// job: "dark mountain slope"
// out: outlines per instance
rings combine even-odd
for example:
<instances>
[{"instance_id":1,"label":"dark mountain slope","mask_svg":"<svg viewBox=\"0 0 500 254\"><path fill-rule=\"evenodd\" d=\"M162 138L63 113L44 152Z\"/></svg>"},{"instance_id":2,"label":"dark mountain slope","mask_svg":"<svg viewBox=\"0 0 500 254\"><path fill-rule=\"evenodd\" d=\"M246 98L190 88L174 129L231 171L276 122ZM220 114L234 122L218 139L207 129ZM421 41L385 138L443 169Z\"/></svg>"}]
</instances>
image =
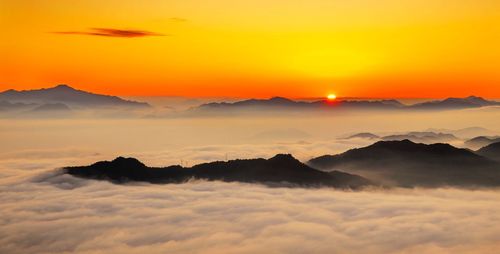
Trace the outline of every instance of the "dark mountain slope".
<instances>
[{"instance_id":1,"label":"dark mountain slope","mask_svg":"<svg viewBox=\"0 0 500 254\"><path fill-rule=\"evenodd\" d=\"M478 150L477 153L487 158L498 161L500 162L500 142L497 142L484 147Z\"/></svg>"},{"instance_id":2,"label":"dark mountain slope","mask_svg":"<svg viewBox=\"0 0 500 254\"><path fill-rule=\"evenodd\" d=\"M466 141L465 144L468 148L473 149L478 149L494 143L500 142L500 137L496 136L493 137L479 136L477 137L476 137Z\"/></svg>"},{"instance_id":3,"label":"dark mountain slope","mask_svg":"<svg viewBox=\"0 0 500 254\"><path fill-rule=\"evenodd\" d=\"M345 139L351 139L358 138L374 140L392 141L409 140L413 142L420 143L430 144L437 143L446 143L455 141L460 140L452 134L444 133L439 132L439 133L429 131L419 132L414 131L412 132L405 133L383 136L379 136L375 134L371 133L358 133L350 136Z\"/></svg>"},{"instance_id":4,"label":"dark mountain slope","mask_svg":"<svg viewBox=\"0 0 500 254\"><path fill-rule=\"evenodd\" d=\"M180 166L172 166L161 168L151 168L146 166L137 160L132 158L124 158L120 157L112 161L106 161L98 162L89 166L73 167L69 167L65 168L67 173L78 177L105 180L109 180L116 183L121 183L131 181L140 181L154 183L181 183L193 179L217 180L230 182L267 183L289 183L304 186L326 186L342 188L358 188L370 184L370 181L358 176L336 171L330 172L324 172L313 169L297 160L290 155L279 154L272 158L266 159L233 160L225 162L221 161L201 164L188 168L184 168Z\"/></svg>"},{"instance_id":5,"label":"dark mountain slope","mask_svg":"<svg viewBox=\"0 0 500 254\"><path fill-rule=\"evenodd\" d=\"M416 143L434 144L435 143L446 143L456 141L459 139L452 134L443 133L425 132L410 132L405 134L391 135L380 138L385 141L394 141L409 140Z\"/></svg>"},{"instance_id":6,"label":"dark mountain slope","mask_svg":"<svg viewBox=\"0 0 500 254\"><path fill-rule=\"evenodd\" d=\"M471 96L464 98L448 98L443 100L433 101L415 104L407 107L411 109L422 110L439 110L456 109L475 108L489 106L499 106L500 102L486 100L480 97Z\"/></svg>"},{"instance_id":7,"label":"dark mountain slope","mask_svg":"<svg viewBox=\"0 0 500 254\"><path fill-rule=\"evenodd\" d=\"M447 144L434 144L430 145L414 143L408 140L403 141L381 141L363 148L353 149L338 155L327 155L315 158L307 163L313 167L326 170L339 170L359 175L391 185L404 186L500 186L500 164L464 149L459 149Z\"/></svg>"}]
</instances>

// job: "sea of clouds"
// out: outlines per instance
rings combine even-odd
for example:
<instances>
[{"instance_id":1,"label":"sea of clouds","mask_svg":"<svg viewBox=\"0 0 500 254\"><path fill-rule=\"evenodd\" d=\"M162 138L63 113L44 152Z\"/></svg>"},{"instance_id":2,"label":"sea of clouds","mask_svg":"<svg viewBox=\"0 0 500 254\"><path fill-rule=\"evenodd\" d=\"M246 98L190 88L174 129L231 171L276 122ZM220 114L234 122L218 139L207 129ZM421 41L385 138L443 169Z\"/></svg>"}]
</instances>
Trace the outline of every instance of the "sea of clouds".
<instances>
[{"instance_id":1,"label":"sea of clouds","mask_svg":"<svg viewBox=\"0 0 500 254\"><path fill-rule=\"evenodd\" d=\"M351 132L423 130L430 127L443 128L462 128L476 122L494 130L499 118L490 113L487 118L476 114L442 119L418 116L384 119L376 115L321 119L221 119L135 120L0 120L0 253L264 253L498 253L500 244L500 189L465 190L448 188L436 189L372 189L360 191L342 191L329 188L316 189L273 187L250 184L196 181L183 184L160 185L142 184L116 185L103 181L85 180L62 174L58 168L70 165L86 165L101 160L110 160L120 155L136 157L150 166L163 166L183 163L189 165L209 161L242 158L270 157L277 153L290 153L303 161L324 154L331 154L370 144L367 140L343 140L337 138Z\"/></svg>"},{"instance_id":2,"label":"sea of clouds","mask_svg":"<svg viewBox=\"0 0 500 254\"><path fill-rule=\"evenodd\" d=\"M497 253L500 246L500 190L422 189L409 189L342 191L329 188L320 189L269 187L253 184L195 181L183 184L157 185L139 183L127 185L117 185L102 181L80 179L65 175L55 168L76 159L70 150L66 156L39 159L38 164L23 162L22 158L13 158L2 164L2 172L11 167L0 181L0 253L289 253ZM93 160L101 155L81 154L80 161Z\"/></svg>"}]
</instances>

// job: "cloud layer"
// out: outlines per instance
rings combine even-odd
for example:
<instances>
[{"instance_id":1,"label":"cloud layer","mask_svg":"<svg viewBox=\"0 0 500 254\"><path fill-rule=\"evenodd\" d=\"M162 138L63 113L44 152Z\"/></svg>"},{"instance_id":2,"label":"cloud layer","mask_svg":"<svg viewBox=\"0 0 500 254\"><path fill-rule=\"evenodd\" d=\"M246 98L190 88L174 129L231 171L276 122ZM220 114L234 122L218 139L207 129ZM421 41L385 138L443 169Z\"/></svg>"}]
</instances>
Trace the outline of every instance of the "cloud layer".
<instances>
[{"instance_id":1,"label":"cloud layer","mask_svg":"<svg viewBox=\"0 0 500 254\"><path fill-rule=\"evenodd\" d=\"M139 184L119 186L104 182L83 180L60 174L56 168L68 165L84 165L103 159L112 159L117 155L134 156L152 166L168 165L185 161L190 165L206 161L240 158L268 157L279 152L291 153L303 160L325 153L340 152L352 147L364 146L366 141L340 141L333 138L358 125L360 129L382 123L378 130L395 126L393 121L375 121L368 116L369 125L362 118L308 120L302 125L294 120L278 119L265 119L265 123L274 125L264 129L256 119L186 120L142 120L14 121L1 121L0 140L9 145L0 148L0 253L221 253L387 253L497 253L500 246L500 190L461 190L457 189L413 190L377 190L357 192L347 192L330 189L270 188L258 185L214 182L191 182L186 184L160 185ZM261 136L278 126L290 126L314 135L286 136L278 139ZM412 126L410 121L411 128L423 128L429 126Z\"/></svg>"},{"instance_id":2,"label":"cloud layer","mask_svg":"<svg viewBox=\"0 0 500 254\"><path fill-rule=\"evenodd\" d=\"M5 179L0 182L0 253L220 253L222 249L226 253L496 253L500 245L499 191L491 190L473 191L453 189L419 190L407 190L347 192L330 189L270 188L258 185L199 181L176 185L157 185L141 184L120 186L104 182L82 180L52 171L42 174L36 173L17 180Z\"/></svg>"},{"instance_id":3,"label":"cloud layer","mask_svg":"<svg viewBox=\"0 0 500 254\"><path fill-rule=\"evenodd\" d=\"M58 31L53 33L57 34L68 35L84 35L101 36L110 37L131 38L137 37L154 36L165 36L162 34L148 31L140 30L128 30L124 29L104 28L90 28L89 31Z\"/></svg>"}]
</instances>

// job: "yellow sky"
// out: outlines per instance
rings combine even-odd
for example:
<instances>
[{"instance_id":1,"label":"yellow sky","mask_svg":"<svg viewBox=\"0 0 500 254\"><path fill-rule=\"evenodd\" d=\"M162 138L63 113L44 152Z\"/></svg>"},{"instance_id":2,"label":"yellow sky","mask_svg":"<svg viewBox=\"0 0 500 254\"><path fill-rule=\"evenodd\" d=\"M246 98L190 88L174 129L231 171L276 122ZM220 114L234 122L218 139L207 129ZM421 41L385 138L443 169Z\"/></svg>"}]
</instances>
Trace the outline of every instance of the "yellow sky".
<instances>
[{"instance_id":1,"label":"yellow sky","mask_svg":"<svg viewBox=\"0 0 500 254\"><path fill-rule=\"evenodd\" d=\"M125 95L163 95L264 97L277 95L293 97L322 96L331 92L344 96L389 97L436 97L476 95L500 98L500 0L423 0L419 1L369 0L335 1L330 0L286 1L175 0L167 1L93 1L51 1L1 0L0 5L0 22L2 29L0 75L0 90L9 88L26 89L50 86L59 83L67 83L76 87L97 92ZM92 32L91 28L108 28L126 30L142 30L166 35L128 38L75 34L60 34L53 32Z\"/></svg>"}]
</instances>

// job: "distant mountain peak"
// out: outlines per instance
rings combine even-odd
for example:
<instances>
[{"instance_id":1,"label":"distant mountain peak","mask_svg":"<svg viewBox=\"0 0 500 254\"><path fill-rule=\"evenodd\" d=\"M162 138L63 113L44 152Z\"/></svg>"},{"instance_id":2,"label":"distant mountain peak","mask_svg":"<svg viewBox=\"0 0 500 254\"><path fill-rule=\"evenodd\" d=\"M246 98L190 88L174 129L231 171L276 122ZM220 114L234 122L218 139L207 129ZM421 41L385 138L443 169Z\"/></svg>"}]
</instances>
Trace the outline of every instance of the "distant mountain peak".
<instances>
[{"instance_id":1,"label":"distant mountain peak","mask_svg":"<svg viewBox=\"0 0 500 254\"><path fill-rule=\"evenodd\" d=\"M135 158L127 157L123 157L121 156L116 158L110 163L112 163L119 166L134 167L138 168L145 167L145 165L141 162Z\"/></svg>"},{"instance_id":2,"label":"distant mountain peak","mask_svg":"<svg viewBox=\"0 0 500 254\"><path fill-rule=\"evenodd\" d=\"M0 100L10 101L11 102L34 103L40 104L57 103L62 103L74 108L81 107L149 107L149 104L141 102L130 101L114 96L94 93L76 89L66 84L60 84L53 87L30 90L17 91L13 90L9 90L0 94Z\"/></svg>"},{"instance_id":3,"label":"distant mountain peak","mask_svg":"<svg viewBox=\"0 0 500 254\"><path fill-rule=\"evenodd\" d=\"M465 145L469 148L474 149L478 149L494 143L500 142L500 136L478 136L476 137L475 137L466 141L465 140Z\"/></svg>"},{"instance_id":4,"label":"distant mountain peak","mask_svg":"<svg viewBox=\"0 0 500 254\"><path fill-rule=\"evenodd\" d=\"M471 95L465 98L468 99L479 99L484 100L484 98L477 96Z\"/></svg>"},{"instance_id":5,"label":"distant mountain peak","mask_svg":"<svg viewBox=\"0 0 500 254\"><path fill-rule=\"evenodd\" d=\"M404 139L402 140L397 140L383 141L379 141L373 144L372 146L387 147L406 146L412 146L418 143L412 142L412 141L408 139Z\"/></svg>"},{"instance_id":6,"label":"distant mountain peak","mask_svg":"<svg viewBox=\"0 0 500 254\"><path fill-rule=\"evenodd\" d=\"M481 97L475 96L468 96L470 97L466 97L465 99L474 103L475 103L482 104L480 105L491 103L485 99Z\"/></svg>"},{"instance_id":7,"label":"distant mountain peak","mask_svg":"<svg viewBox=\"0 0 500 254\"><path fill-rule=\"evenodd\" d=\"M5 90L5 91L1 93L6 94L11 94L16 93L19 91L12 89L7 89L9 90Z\"/></svg>"},{"instance_id":8,"label":"distant mountain peak","mask_svg":"<svg viewBox=\"0 0 500 254\"><path fill-rule=\"evenodd\" d=\"M51 89L64 90L77 90L72 87L66 84L60 84L56 86Z\"/></svg>"},{"instance_id":9,"label":"distant mountain peak","mask_svg":"<svg viewBox=\"0 0 500 254\"><path fill-rule=\"evenodd\" d=\"M289 99L284 97L283 97L276 96L271 98L268 100L277 102L279 101L282 102L291 102L293 101Z\"/></svg>"},{"instance_id":10,"label":"distant mountain peak","mask_svg":"<svg viewBox=\"0 0 500 254\"><path fill-rule=\"evenodd\" d=\"M408 139L403 140L385 141L379 141L365 148L372 149L382 149L394 151L400 153L424 153L444 155L455 154L463 154L464 152L468 153L466 150L460 149L446 143L438 143L430 144L416 143ZM473 153L469 155L474 155Z\"/></svg>"},{"instance_id":11,"label":"distant mountain peak","mask_svg":"<svg viewBox=\"0 0 500 254\"><path fill-rule=\"evenodd\" d=\"M290 154L277 154L270 159L291 159L295 160L295 158Z\"/></svg>"},{"instance_id":12,"label":"distant mountain peak","mask_svg":"<svg viewBox=\"0 0 500 254\"><path fill-rule=\"evenodd\" d=\"M286 163L294 163L301 164L301 162L299 161L290 154L278 154L269 159L269 161L275 162Z\"/></svg>"},{"instance_id":13,"label":"distant mountain peak","mask_svg":"<svg viewBox=\"0 0 500 254\"><path fill-rule=\"evenodd\" d=\"M456 98L452 97L441 100L425 102L416 104L409 106L410 108L417 109L428 109L432 110L441 109L456 109L475 108L487 106L499 106L500 102L487 100L481 97L475 96L470 96L463 98Z\"/></svg>"}]
</instances>

